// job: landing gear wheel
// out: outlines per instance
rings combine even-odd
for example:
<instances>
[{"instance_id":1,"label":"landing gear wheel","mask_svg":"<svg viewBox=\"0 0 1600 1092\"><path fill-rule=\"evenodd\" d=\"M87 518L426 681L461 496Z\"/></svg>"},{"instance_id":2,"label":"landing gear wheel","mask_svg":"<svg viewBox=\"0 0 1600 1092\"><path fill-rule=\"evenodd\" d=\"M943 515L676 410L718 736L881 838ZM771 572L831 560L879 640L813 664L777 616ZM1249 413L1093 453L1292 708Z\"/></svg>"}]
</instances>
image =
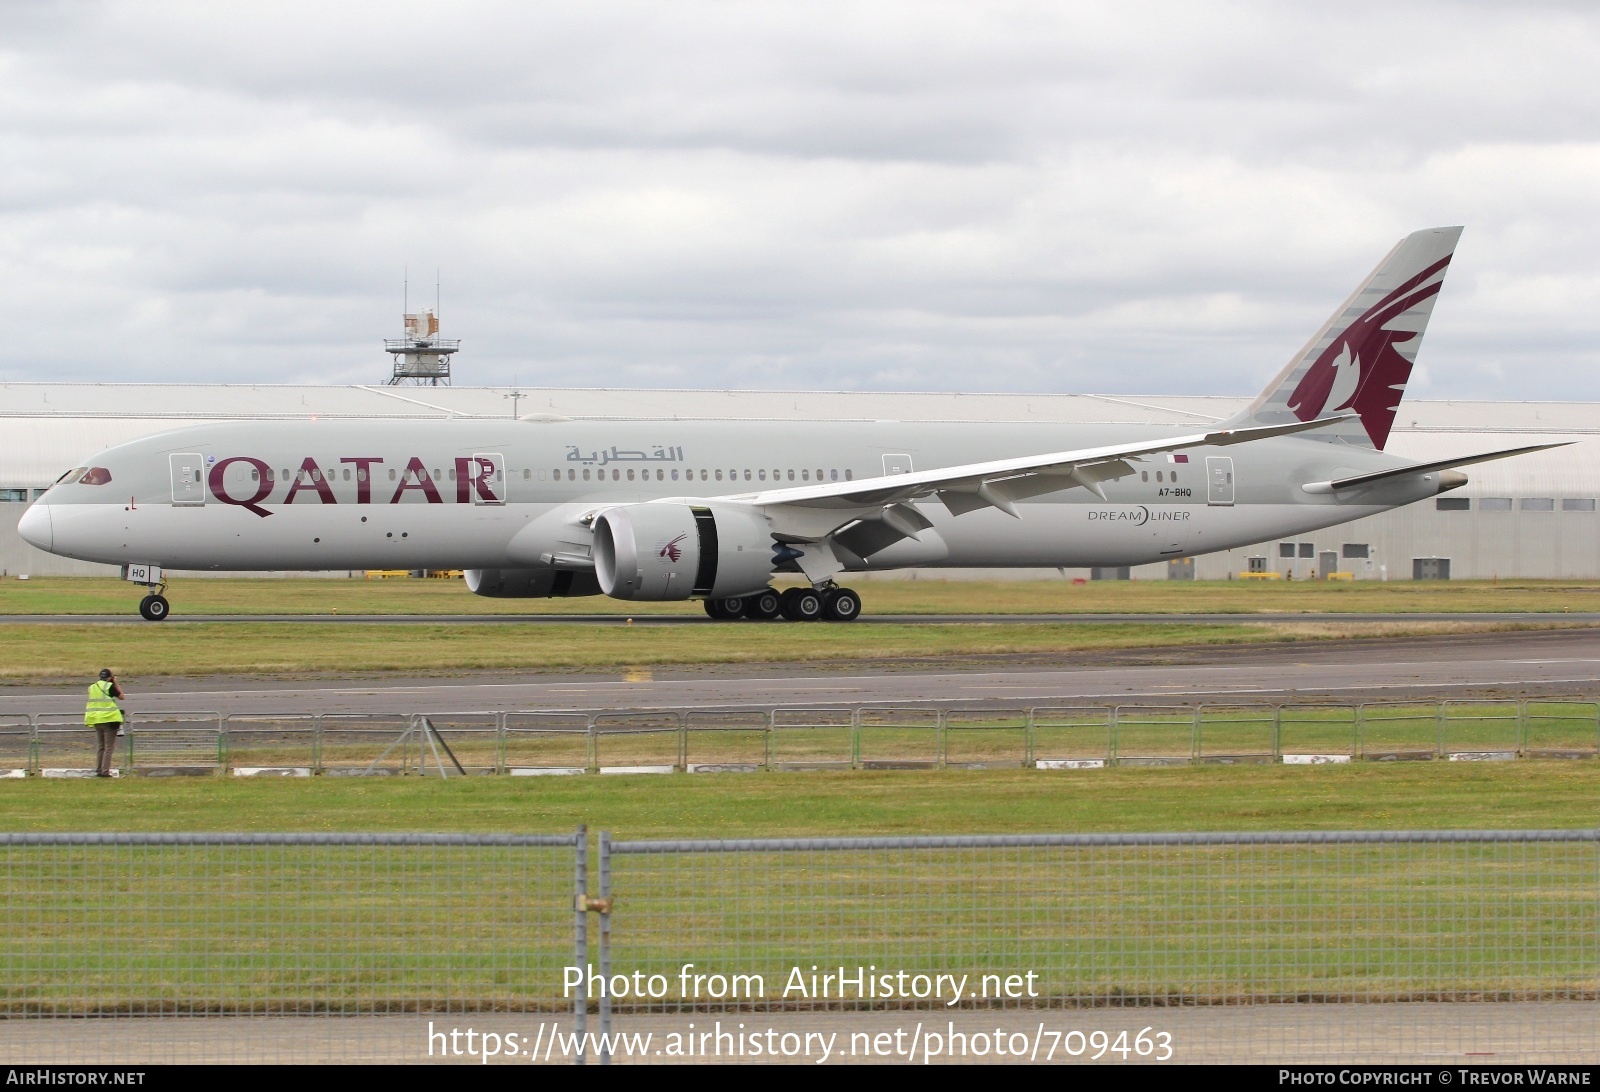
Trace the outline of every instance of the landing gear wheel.
<instances>
[{"instance_id":1,"label":"landing gear wheel","mask_svg":"<svg viewBox=\"0 0 1600 1092\"><path fill-rule=\"evenodd\" d=\"M166 620L170 612L170 607L168 601L164 596L157 594L146 595L140 602L139 611L142 617L147 620L154 621Z\"/></svg>"},{"instance_id":2,"label":"landing gear wheel","mask_svg":"<svg viewBox=\"0 0 1600 1092\"><path fill-rule=\"evenodd\" d=\"M826 593L823 599L823 616L827 621L844 622L852 621L859 617L862 606L860 596L854 590L846 588L836 588Z\"/></svg>"},{"instance_id":3,"label":"landing gear wheel","mask_svg":"<svg viewBox=\"0 0 1600 1092\"><path fill-rule=\"evenodd\" d=\"M742 617L745 606L745 599L737 597L730 598L709 598L704 601L704 607L707 614L713 619L723 621L734 620Z\"/></svg>"},{"instance_id":4,"label":"landing gear wheel","mask_svg":"<svg viewBox=\"0 0 1600 1092\"><path fill-rule=\"evenodd\" d=\"M745 598L744 617L751 620L772 620L780 614L781 600L779 594L772 587Z\"/></svg>"},{"instance_id":5,"label":"landing gear wheel","mask_svg":"<svg viewBox=\"0 0 1600 1092\"><path fill-rule=\"evenodd\" d=\"M814 621L821 617L823 612L823 600L821 595L810 588L793 588L783 592L781 608L784 617L792 621Z\"/></svg>"}]
</instances>

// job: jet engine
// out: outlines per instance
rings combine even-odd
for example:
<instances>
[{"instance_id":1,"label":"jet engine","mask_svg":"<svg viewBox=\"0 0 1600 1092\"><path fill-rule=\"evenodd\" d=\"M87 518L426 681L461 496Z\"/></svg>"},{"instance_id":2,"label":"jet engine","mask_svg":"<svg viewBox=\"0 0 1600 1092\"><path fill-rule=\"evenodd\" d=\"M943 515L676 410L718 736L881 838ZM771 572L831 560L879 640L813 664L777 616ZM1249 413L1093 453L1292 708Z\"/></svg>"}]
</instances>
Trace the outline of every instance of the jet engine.
<instances>
[{"instance_id":1,"label":"jet engine","mask_svg":"<svg viewBox=\"0 0 1600 1092\"><path fill-rule=\"evenodd\" d=\"M714 508L672 503L625 505L602 512L593 523L593 556L600 589L611 597L627 600L684 600L696 595L717 598L740 596L765 588L775 564L773 540L765 518L753 512L721 506Z\"/></svg>"},{"instance_id":2,"label":"jet engine","mask_svg":"<svg viewBox=\"0 0 1600 1092\"><path fill-rule=\"evenodd\" d=\"M526 569L490 569L466 570L464 576L468 589L476 595L494 598L538 598L590 596L600 594L600 587L593 573L549 568L530 568Z\"/></svg>"}]
</instances>

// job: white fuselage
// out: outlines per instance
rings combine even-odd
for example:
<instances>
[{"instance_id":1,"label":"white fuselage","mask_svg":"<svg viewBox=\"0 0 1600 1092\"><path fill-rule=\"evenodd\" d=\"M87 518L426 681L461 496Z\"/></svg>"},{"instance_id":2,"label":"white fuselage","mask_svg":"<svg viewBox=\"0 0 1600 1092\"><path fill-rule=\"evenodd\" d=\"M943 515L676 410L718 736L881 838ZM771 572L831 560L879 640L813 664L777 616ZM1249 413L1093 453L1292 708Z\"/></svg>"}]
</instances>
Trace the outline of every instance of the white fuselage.
<instances>
[{"instance_id":1,"label":"white fuselage","mask_svg":"<svg viewBox=\"0 0 1600 1092\"><path fill-rule=\"evenodd\" d=\"M677 498L699 503L793 485L864 479L1085 445L1157 438L1170 427L667 421L464 421L326 421L217 424L172 431L109 449L92 463L106 472L100 485L65 479L36 503L19 528L28 540L55 553L92 561L196 570L304 570L370 568L538 568L589 553L593 514L610 507ZM1102 483L1106 498L1074 485L1018 502L1015 516L993 507L954 515L935 498L915 502L933 527L848 566L852 569L1130 565L1236 547L1340 523L1435 494L1434 477L1404 478L1334 497L1305 493L1303 484L1398 466L1396 457L1314 439L1286 437L1135 461L1133 473Z\"/></svg>"}]
</instances>

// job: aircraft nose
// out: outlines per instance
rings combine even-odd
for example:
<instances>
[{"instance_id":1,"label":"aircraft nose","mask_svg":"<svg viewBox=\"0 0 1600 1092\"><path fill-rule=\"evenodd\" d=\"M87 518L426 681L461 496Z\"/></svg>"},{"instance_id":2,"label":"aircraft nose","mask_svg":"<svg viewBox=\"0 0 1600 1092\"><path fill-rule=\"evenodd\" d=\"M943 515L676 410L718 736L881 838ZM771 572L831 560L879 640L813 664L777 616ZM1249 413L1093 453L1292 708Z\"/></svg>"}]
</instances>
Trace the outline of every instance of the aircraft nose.
<instances>
[{"instance_id":1,"label":"aircraft nose","mask_svg":"<svg viewBox=\"0 0 1600 1092\"><path fill-rule=\"evenodd\" d=\"M53 531L50 506L35 503L24 512L18 524L18 533L25 541L42 550L49 552L53 546Z\"/></svg>"}]
</instances>

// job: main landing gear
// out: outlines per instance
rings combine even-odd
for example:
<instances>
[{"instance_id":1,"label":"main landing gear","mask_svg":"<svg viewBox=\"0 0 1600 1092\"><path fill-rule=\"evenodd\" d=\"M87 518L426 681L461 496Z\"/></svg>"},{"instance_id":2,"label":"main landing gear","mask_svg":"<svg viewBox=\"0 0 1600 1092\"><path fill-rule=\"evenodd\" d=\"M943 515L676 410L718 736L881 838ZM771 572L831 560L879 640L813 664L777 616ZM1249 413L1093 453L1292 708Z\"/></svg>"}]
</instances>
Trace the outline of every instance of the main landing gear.
<instances>
[{"instance_id":1,"label":"main landing gear","mask_svg":"<svg viewBox=\"0 0 1600 1092\"><path fill-rule=\"evenodd\" d=\"M780 616L792 621L825 621L844 622L853 621L860 615L862 604L859 594L848 588L830 587L819 590L810 588L792 588L780 593L770 587L748 596L708 599L704 601L706 613L715 620L771 620Z\"/></svg>"}]
</instances>

